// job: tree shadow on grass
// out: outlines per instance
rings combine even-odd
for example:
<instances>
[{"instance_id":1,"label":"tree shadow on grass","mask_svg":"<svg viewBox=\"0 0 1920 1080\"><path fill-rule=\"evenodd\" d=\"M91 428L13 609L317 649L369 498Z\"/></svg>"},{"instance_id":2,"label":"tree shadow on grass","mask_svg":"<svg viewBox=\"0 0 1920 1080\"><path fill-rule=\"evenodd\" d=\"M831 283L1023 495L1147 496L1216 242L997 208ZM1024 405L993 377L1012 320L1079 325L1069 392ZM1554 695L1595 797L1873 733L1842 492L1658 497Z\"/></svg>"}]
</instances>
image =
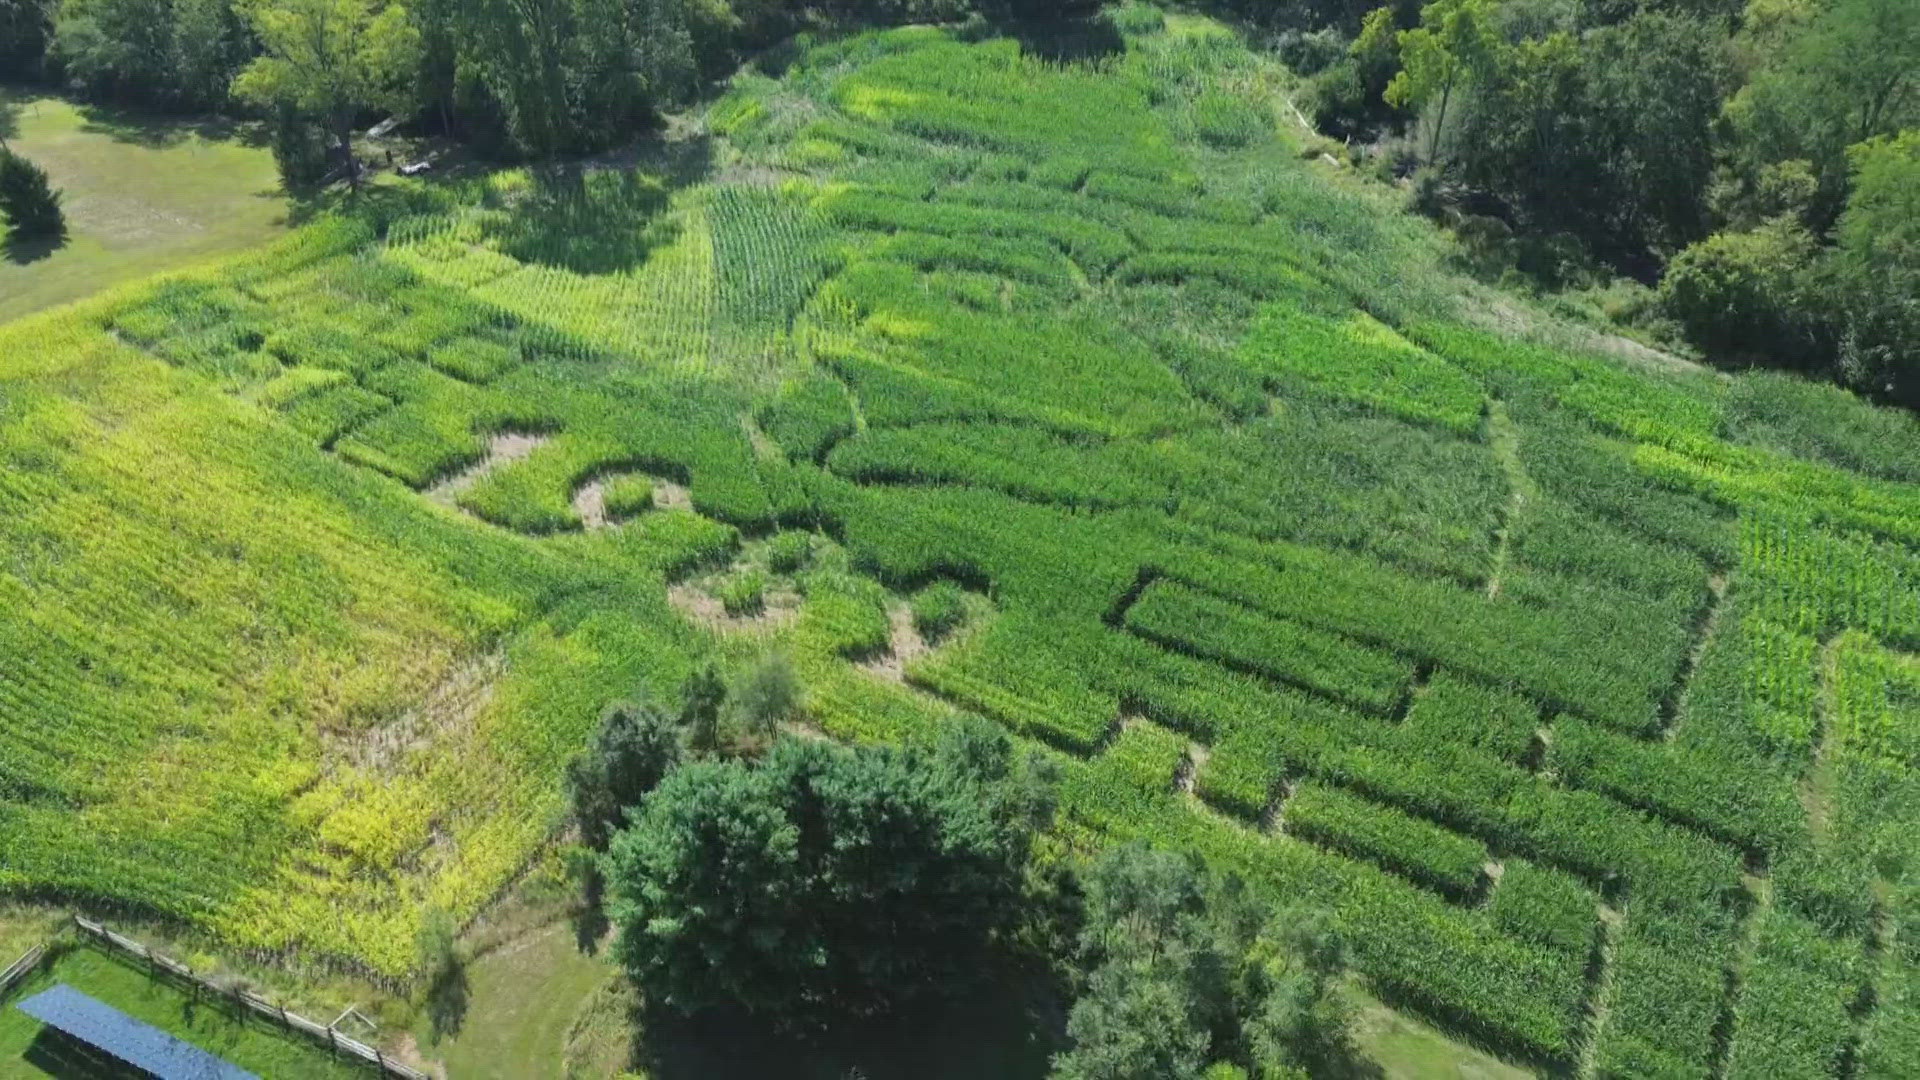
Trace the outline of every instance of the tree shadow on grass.
<instances>
[{"instance_id":1,"label":"tree shadow on grass","mask_svg":"<svg viewBox=\"0 0 1920 1080\"><path fill-rule=\"evenodd\" d=\"M1048 1074L1052 1055L1065 1048L1065 1019L1070 996L1048 973L1003 963L971 994L960 1000L917 1007L886 1021L859 1025L808 1040L774 1034L752 1019L736 1014L684 1018L650 1013L640 1018L645 1074L664 1080L728 1080L780 1076L803 1080L841 1080L852 1075L871 1080L964 1080L980 1077L1038 1080Z\"/></svg>"},{"instance_id":2,"label":"tree shadow on grass","mask_svg":"<svg viewBox=\"0 0 1920 1080\"><path fill-rule=\"evenodd\" d=\"M489 230L500 251L522 262L552 266L583 274L611 274L640 265L653 248L674 238L672 230L662 226L660 216L670 200L669 187L632 169L618 168L588 170L569 165L544 168L534 173L532 185L504 208L506 212Z\"/></svg>"},{"instance_id":3,"label":"tree shadow on grass","mask_svg":"<svg viewBox=\"0 0 1920 1080\"><path fill-rule=\"evenodd\" d=\"M211 141L235 141L252 146L265 146L268 134L261 124L211 115L179 116L157 114L99 104L80 105L82 132L104 136L115 141L156 149L171 147L195 137Z\"/></svg>"},{"instance_id":4,"label":"tree shadow on grass","mask_svg":"<svg viewBox=\"0 0 1920 1080\"><path fill-rule=\"evenodd\" d=\"M429 986L426 999L426 1010L432 1038L435 1043L458 1034L463 1027L470 1001L470 986L465 962L458 962L449 965Z\"/></svg>"},{"instance_id":5,"label":"tree shadow on grass","mask_svg":"<svg viewBox=\"0 0 1920 1080\"><path fill-rule=\"evenodd\" d=\"M17 237L10 234L0 241L0 253L7 261L21 265L26 265L46 259L67 244L69 237L67 231L63 228L53 235Z\"/></svg>"}]
</instances>

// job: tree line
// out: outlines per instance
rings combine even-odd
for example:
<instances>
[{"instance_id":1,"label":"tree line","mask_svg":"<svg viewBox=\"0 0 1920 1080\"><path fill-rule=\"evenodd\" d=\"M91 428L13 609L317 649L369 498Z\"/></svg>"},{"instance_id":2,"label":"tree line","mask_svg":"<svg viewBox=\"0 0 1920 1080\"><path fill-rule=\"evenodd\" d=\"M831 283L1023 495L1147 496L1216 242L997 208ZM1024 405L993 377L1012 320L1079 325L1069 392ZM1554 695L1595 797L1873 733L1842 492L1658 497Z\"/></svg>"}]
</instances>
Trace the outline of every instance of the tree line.
<instances>
[{"instance_id":1,"label":"tree line","mask_svg":"<svg viewBox=\"0 0 1920 1080\"><path fill-rule=\"evenodd\" d=\"M1130 844L1092 855L1064 842L1056 819L1056 767L984 720L953 721L900 747L847 747L787 732L805 697L790 667L771 654L726 680L710 665L687 678L676 710L645 701L612 705L568 773L576 873L582 888L582 944L591 948L610 924L613 954L639 995L642 1031L705 1020L729 1042L772 1040L800 1051L835 1040L863 1046L914 1026L942 1004L1005 993L1008 981L1047 988L1064 1020L1043 1036L1057 1048L1050 1072L1060 1080L1299 1078L1352 1064L1343 943L1326 912L1302 908L1273 909L1193 856ZM444 947L424 952L435 985L447 983Z\"/></svg>"},{"instance_id":2,"label":"tree line","mask_svg":"<svg viewBox=\"0 0 1920 1080\"><path fill-rule=\"evenodd\" d=\"M699 84L729 72L742 58L809 26L949 21L975 14L1009 18L1090 8L1083 0L646 0L151 0L0 0L0 73L70 88L97 102L163 112L235 112L275 119L275 151L299 178L342 169L353 125L388 114L462 140L492 157L535 159L599 151L629 140L663 109L683 101Z\"/></svg>"},{"instance_id":3,"label":"tree line","mask_svg":"<svg viewBox=\"0 0 1920 1080\"><path fill-rule=\"evenodd\" d=\"M1281 33L1278 44L1295 67L1311 73L1302 101L1322 131L1366 148L1382 173L1412 175L1415 206L1452 223L1470 251L1494 271L1511 270L1553 289L1593 280L1596 267L1621 272L1657 286L1645 314L1665 317L1711 358L1762 362L1824 373L1883 398L1920 406L1920 5L1910 0L1439 0L1420 6L1399 0L1388 7L1334 13L1335 25Z\"/></svg>"}]
</instances>

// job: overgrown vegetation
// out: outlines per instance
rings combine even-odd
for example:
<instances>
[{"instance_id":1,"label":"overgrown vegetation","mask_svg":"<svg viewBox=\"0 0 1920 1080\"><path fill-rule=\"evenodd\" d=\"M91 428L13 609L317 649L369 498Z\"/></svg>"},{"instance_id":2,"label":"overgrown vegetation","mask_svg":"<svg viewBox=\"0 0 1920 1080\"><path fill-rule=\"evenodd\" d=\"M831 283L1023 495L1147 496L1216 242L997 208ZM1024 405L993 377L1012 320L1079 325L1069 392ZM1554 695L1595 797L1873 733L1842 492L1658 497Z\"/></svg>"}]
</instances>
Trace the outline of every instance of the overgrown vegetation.
<instances>
[{"instance_id":1,"label":"overgrown vegetation","mask_svg":"<svg viewBox=\"0 0 1920 1080\"><path fill-rule=\"evenodd\" d=\"M248 258L0 329L0 506L0 671L0 889L139 908L211 928L236 944L419 977L427 911L465 920L556 836L605 845L622 951L659 1007L757 1006L767 1020L815 1024L933 984L956 960L920 946L1018 939L1003 920L1030 913L995 786L925 750L929 733L968 713L1007 732L993 753L1058 775L1049 844L1067 864L1134 841L1166 854L1179 898L1159 956L1095 942L1069 1062L1097 1062L1151 1013L1172 1067L1289 1068L1342 977L1519 1063L1604 1076L1791 1075L1846 1059L1856 1077L1899 1076L1915 1057L1914 841L1920 516L1913 419L1782 377L1655 369L1488 331L1462 308L1431 233L1307 159L1272 124L1276 70L1227 32L1134 15L1125 49L1094 63L1040 59L1013 40L918 27L798 44L780 78L744 71L711 110L713 171L697 182L611 167L503 173L383 191ZM604 527L576 508L588 483L643 474L658 503ZM721 816L781 871L783 904L754 907L760 863L715 861ZM1183 997L1216 961L1244 976L1223 996ZM854 914L853 896L883 905L928 943ZM828 806L847 812L846 858L815 829ZM842 939L882 943L880 962L823 946ZM966 856L957 880L921 839Z\"/></svg>"},{"instance_id":2,"label":"overgrown vegetation","mask_svg":"<svg viewBox=\"0 0 1920 1080\"><path fill-rule=\"evenodd\" d=\"M1910 238L1911 192L1920 187L1920 9L1904 0L1829 0L1808 4L1718 2L1705 4L1541 3L1534 0L1439 0L1421 7L1399 4L1338 18L1321 33L1284 35L1282 53L1311 76L1304 97L1322 129L1368 145L1382 174L1412 171L1414 205L1449 222L1480 267L1554 289L1592 286L1605 266L1658 286L1658 308L1710 359L1737 364L1759 362L1821 373L1887 400L1920 406L1920 318L1911 299L1920 265ZM1613 307L1621 317L1646 323L1655 306L1646 298Z\"/></svg>"}]
</instances>

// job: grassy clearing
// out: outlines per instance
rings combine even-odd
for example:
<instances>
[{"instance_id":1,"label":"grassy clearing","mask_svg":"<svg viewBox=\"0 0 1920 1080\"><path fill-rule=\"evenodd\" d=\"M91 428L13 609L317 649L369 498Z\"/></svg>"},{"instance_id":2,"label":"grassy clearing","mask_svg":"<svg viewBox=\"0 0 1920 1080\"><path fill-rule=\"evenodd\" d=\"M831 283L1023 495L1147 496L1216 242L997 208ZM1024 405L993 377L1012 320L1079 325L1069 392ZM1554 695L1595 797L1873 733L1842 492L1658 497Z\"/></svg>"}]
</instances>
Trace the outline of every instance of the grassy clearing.
<instances>
[{"instance_id":1,"label":"grassy clearing","mask_svg":"<svg viewBox=\"0 0 1920 1080\"><path fill-rule=\"evenodd\" d=\"M89 946L72 946L57 954L42 971L22 982L0 1005L0 1076L26 1078L49 1077L65 1078L95 1075L70 1063L56 1037L46 1034L43 1025L12 1008L14 1003L61 982L259 1075L330 1080L373 1076L374 1070L336 1061L324 1050L300 1038L289 1037L274 1026L236 1016L228 1005L196 997Z\"/></svg>"},{"instance_id":2,"label":"grassy clearing","mask_svg":"<svg viewBox=\"0 0 1920 1080\"><path fill-rule=\"evenodd\" d=\"M468 966L468 1006L458 1032L435 1047L429 1037L420 1040L424 1053L443 1061L449 1076L460 1077L539 1080L565 1076L567 1045L578 1018L615 979L615 971L606 961L580 952L571 925L559 920L499 944ZM617 1014L608 1018L613 1025L624 1025L627 1018Z\"/></svg>"},{"instance_id":3,"label":"grassy clearing","mask_svg":"<svg viewBox=\"0 0 1920 1080\"><path fill-rule=\"evenodd\" d=\"M220 124L193 125L117 117L55 98L14 96L0 88L0 109L13 109L18 128L9 145L47 170L54 185L63 191L69 238L53 251L21 250L0 259L0 321L95 294L114 285L255 247L285 231L289 210L270 154Z\"/></svg>"}]
</instances>

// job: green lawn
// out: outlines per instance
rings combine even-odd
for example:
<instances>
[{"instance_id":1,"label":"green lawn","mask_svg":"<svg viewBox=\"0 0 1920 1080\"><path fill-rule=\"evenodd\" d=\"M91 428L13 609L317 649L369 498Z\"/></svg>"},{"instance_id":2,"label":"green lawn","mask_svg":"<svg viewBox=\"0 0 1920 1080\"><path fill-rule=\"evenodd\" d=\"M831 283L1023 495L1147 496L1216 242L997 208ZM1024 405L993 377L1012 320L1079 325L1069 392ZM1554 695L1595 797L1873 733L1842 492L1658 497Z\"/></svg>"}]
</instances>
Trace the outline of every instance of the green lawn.
<instances>
[{"instance_id":1,"label":"green lawn","mask_svg":"<svg viewBox=\"0 0 1920 1080\"><path fill-rule=\"evenodd\" d=\"M1429 1080L1436 1077L1451 1080L1526 1080L1536 1074L1511 1065L1451 1038L1429 1025L1383 1005L1364 994L1356 994L1359 1005L1353 1029L1360 1056L1369 1067L1366 1073L1387 1080Z\"/></svg>"},{"instance_id":2,"label":"green lawn","mask_svg":"<svg viewBox=\"0 0 1920 1080\"><path fill-rule=\"evenodd\" d=\"M11 120L10 147L47 169L55 186L64 191L68 226L67 242L50 251L37 247L0 253L0 322L92 294L112 285L252 247L285 230L288 207L269 151L244 143L225 125L127 118L49 98L0 90L0 126Z\"/></svg>"},{"instance_id":3,"label":"green lawn","mask_svg":"<svg viewBox=\"0 0 1920 1080\"><path fill-rule=\"evenodd\" d=\"M58 957L47 970L30 977L0 1001L0 1078L91 1077L102 1075L94 1063L83 1062L67 1042L13 1007L20 1001L60 982L140 1019L263 1077L330 1080L373 1076L373 1070L333 1060L318 1046L283 1035L268 1023L237 1019L227 1008L204 997L200 999L92 947L78 945Z\"/></svg>"},{"instance_id":4,"label":"green lawn","mask_svg":"<svg viewBox=\"0 0 1920 1080\"><path fill-rule=\"evenodd\" d=\"M613 966L579 952L569 923L556 922L509 941L473 962L468 969L468 1005L458 1031L433 1048L421 1039L427 1055L443 1058L449 1077L527 1080L562 1076L564 1046L576 1016L615 975Z\"/></svg>"}]
</instances>

